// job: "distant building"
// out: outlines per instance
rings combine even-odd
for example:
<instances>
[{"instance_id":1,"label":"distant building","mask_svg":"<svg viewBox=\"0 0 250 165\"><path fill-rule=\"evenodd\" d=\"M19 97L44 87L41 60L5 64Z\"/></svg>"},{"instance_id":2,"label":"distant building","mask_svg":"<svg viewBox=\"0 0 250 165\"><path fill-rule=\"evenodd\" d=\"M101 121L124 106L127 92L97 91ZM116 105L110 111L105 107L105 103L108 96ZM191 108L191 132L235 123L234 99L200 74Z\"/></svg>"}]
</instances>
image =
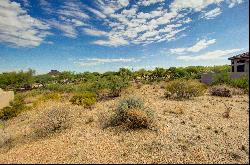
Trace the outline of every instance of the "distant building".
<instances>
[{"instance_id":1,"label":"distant building","mask_svg":"<svg viewBox=\"0 0 250 165\"><path fill-rule=\"evenodd\" d=\"M56 76L60 74L61 73L57 70L51 70L48 74L52 76Z\"/></svg>"},{"instance_id":2,"label":"distant building","mask_svg":"<svg viewBox=\"0 0 250 165\"><path fill-rule=\"evenodd\" d=\"M249 52L246 52L229 58L227 59L231 60L231 71L228 73L231 78L241 78L239 77L246 75L249 79ZM221 73L217 73L211 72L209 73L203 73L201 76L201 82L205 83L206 84L211 84L213 81L214 77Z\"/></svg>"},{"instance_id":3,"label":"distant building","mask_svg":"<svg viewBox=\"0 0 250 165\"><path fill-rule=\"evenodd\" d=\"M245 74L249 74L249 52L245 52L247 53L243 53L229 58L227 59L231 60L231 74L233 78L236 78L241 76Z\"/></svg>"}]
</instances>

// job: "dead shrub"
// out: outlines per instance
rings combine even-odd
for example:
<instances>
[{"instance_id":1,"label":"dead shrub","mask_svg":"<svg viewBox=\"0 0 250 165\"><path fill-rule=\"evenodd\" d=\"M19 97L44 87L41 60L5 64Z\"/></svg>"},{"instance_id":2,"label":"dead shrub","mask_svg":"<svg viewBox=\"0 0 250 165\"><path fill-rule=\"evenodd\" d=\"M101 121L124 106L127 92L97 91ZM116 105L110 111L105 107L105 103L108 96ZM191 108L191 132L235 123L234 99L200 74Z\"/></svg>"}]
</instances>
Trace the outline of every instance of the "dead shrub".
<instances>
[{"instance_id":1,"label":"dead shrub","mask_svg":"<svg viewBox=\"0 0 250 165\"><path fill-rule=\"evenodd\" d=\"M213 96L228 97L232 97L232 92L230 88L224 85L220 85L216 86L212 86L210 89L210 94Z\"/></svg>"},{"instance_id":2,"label":"dead shrub","mask_svg":"<svg viewBox=\"0 0 250 165\"><path fill-rule=\"evenodd\" d=\"M144 105L143 101L139 98L133 96L131 97L126 98L122 100L121 100L116 110L116 114L114 116L111 120L110 125L113 126L117 126L122 124L127 127L130 128L134 129L135 128L149 128L152 126L154 119L154 112L149 108L144 106Z\"/></svg>"},{"instance_id":3,"label":"dead shrub","mask_svg":"<svg viewBox=\"0 0 250 165\"><path fill-rule=\"evenodd\" d=\"M0 129L0 148L6 146L11 143L12 139L10 135L6 132L4 130Z\"/></svg>"},{"instance_id":4,"label":"dead shrub","mask_svg":"<svg viewBox=\"0 0 250 165\"><path fill-rule=\"evenodd\" d=\"M34 123L33 127L35 135L39 137L45 137L53 133L59 132L68 128L69 127L70 127L69 113L66 109L60 108L53 108L48 111L44 112L36 122Z\"/></svg>"}]
</instances>

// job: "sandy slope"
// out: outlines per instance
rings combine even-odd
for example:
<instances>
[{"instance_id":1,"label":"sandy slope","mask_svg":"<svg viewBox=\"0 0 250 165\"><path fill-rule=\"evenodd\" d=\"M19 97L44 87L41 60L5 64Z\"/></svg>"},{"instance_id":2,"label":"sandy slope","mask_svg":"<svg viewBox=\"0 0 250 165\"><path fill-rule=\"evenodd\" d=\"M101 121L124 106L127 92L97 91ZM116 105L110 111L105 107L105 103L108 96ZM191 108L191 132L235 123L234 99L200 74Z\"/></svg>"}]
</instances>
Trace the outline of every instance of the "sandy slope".
<instances>
[{"instance_id":1,"label":"sandy slope","mask_svg":"<svg viewBox=\"0 0 250 165\"><path fill-rule=\"evenodd\" d=\"M61 103L49 102L43 105L38 109L24 113L18 117L10 121L5 124L5 132L10 133L13 138L13 142L10 146L0 148L0 163L248 163L249 147L249 119L248 115L249 111L249 100L247 95L230 98L225 98L205 96L186 101L172 101L162 98L164 91L157 86L155 87L146 85L140 89L128 91L128 93L135 93L143 98L148 106L152 107L157 113L157 130L137 130L127 131L120 128L110 128L102 129L102 124L112 113L120 98L115 99L98 103L93 110L88 110L81 107L68 105L70 103ZM34 139L31 135L31 124L39 114L53 106L61 106L68 107L72 115L72 128L60 133L44 139ZM222 118L226 108L224 102L232 108L229 118ZM93 117L94 122L87 122ZM182 115L177 113L181 111L185 112Z\"/></svg>"}]
</instances>

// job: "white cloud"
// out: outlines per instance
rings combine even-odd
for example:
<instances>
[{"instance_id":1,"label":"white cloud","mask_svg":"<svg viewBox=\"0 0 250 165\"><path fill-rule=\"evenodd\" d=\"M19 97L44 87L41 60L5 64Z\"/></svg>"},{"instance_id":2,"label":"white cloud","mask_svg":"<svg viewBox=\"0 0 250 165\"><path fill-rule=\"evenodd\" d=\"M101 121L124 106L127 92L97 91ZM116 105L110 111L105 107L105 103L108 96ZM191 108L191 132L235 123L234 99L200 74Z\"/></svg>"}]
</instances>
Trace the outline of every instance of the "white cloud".
<instances>
[{"instance_id":1,"label":"white cloud","mask_svg":"<svg viewBox=\"0 0 250 165\"><path fill-rule=\"evenodd\" d=\"M85 5L84 4L85 9L86 9L93 13L98 17L103 19L106 18L106 15L99 11L95 9L89 7Z\"/></svg>"},{"instance_id":2,"label":"white cloud","mask_svg":"<svg viewBox=\"0 0 250 165\"><path fill-rule=\"evenodd\" d=\"M134 62L138 61L134 58L90 58L86 59L81 59L78 61L74 62L74 63L79 65L82 66L89 66L102 64L109 63L127 62Z\"/></svg>"},{"instance_id":3,"label":"white cloud","mask_svg":"<svg viewBox=\"0 0 250 165\"><path fill-rule=\"evenodd\" d=\"M0 7L0 42L4 43L8 43L12 45L12 46L21 47L31 47L38 46L43 42L45 37L51 33L46 32L50 27L45 23L28 15L26 11L22 9L19 3L8 1L10 0L1 0Z\"/></svg>"},{"instance_id":4,"label":"white cloud","mask_svg":"<svg viewBox=\"0 0 250 165\"><path fill-rule=\"evenodd\" d=\"M243 2L243 0L227 0L227 3L230 5L227 7L231 8L238 4L244 3Z\"/></svg>"},{"instance_id":5,"label":"white cloud","mask_svg":"<svg viewBox=\"0 0 250 165\"><path fill-rule=\"evenodd\" d=\"M129 44L128 41L127 41L122 38L117 37L113 36L109 36L109 39L107 40L98 40L93 42L93 44L104 46L111 46L115 47L123 45L127 45Z\"/></svg>"},{"instance_id":6,"label":"white cloud","mask_svg":"<svg viewBox=\"0 0 250 165\"><path fill-rule=\"evenodd\" d=\"M220 8L218 7L214 9L204 13L202 17L202 18L209 19L213 19L222 13Z\"/></svg>"},{"instance_id":7,"label":"white cloud","mask_svg":"<svg viewBox=\"0 0 250 165\"><path fill-rule=\"evenodd\" d=\"M166 1L164 0L140 0L137 2L139 5L148 6L158 3Z\"/></svg>"},{"instance_id":8,"label":"white cloud","mask_svg":"<svg viewBox=\"0 0 250 165\"><path fill-rule=\"evenodd\" d=\"M49 24L49 25L62 31L64 36L72 38L76 38L77 36L77 32L75 28L71 25L59 22L60 21L50 20L46 22Z\"/></svg>"},{"instance_id":9,"label":"white cloud","mask_svg":"<svg viewBox=\"0 0 250 165\"><path fill-rule=\"evenodd\" d=\"M209 40L203 39L197 42L197 43L190 47L184 48L180 48L170 49L170 52L174 54L183 54L189 52L198 52L206 48L210 45L214 44L217 41L214 39Z\"/></svg>"},{"instance_id":10,"label":"white cloud","mask_svg":"<svg viewBox=\"0 0 250 165\"><path fill-rule=\"evenodd\" d=\"M39 0L39 4L46 13L53 13L54 12L51 5L48 1L49 0Z\"/></svg>"},{"instance_id":11,"label":"white cloud","mask_svg":"<svg viewBox=\"0 0 250 165\"><path fill-rule=\"evenodd\" d=\"M188 61L193 60L195 61L200 60L208 60L217 59L221 57L226 56L240 51L243 49L231 49L227 50L217 50L210 52L205 53L197 56L178 56L177 59L182 60Z\"/></svg>"},{"instance_id":12,"label":"white cloud","mask_svg":"<svg viewBox=\"0 0 250 165\"><path fill-rule=\"evenodd\" d=\"M172 10L181 10L189 8L194 10L196 11L200 11L208 6L212 4L217 4L217 5L221 3L224 0L187 0L189 1L183 0L176 0L170 5L172 6L170 6Z\"/></svg>"},{"instance_id":13,"label":"white cloud","mask_svg":"<svg viewBox=\"0 0 250 165\"><path fill-rule=\"evenodd\" d=\"M86 34L94 36L106 36L107 34L107 32L102 31L94 29L92 29L84 28L83 30Z\"/></svg>"}]
</instances>

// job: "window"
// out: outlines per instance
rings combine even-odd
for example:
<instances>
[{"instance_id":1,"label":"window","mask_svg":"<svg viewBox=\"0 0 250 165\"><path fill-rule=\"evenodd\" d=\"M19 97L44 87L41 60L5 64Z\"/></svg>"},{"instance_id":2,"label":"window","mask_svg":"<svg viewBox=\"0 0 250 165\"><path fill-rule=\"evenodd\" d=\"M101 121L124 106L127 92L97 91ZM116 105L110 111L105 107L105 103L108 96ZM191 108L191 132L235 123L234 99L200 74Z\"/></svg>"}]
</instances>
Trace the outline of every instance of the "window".
<instances>
[{"instance_id":1,"label":"window","mask_svg":"<svg viewBox=\"0 0 250 165\"><path fill-rule=\"evenodd\" d=\"M232 72L234 72L234 66L232 66Z\"/></svg>"},{"instance_id":2,"label":"window","mask_svg":"<svg viewBox=\"0 0 250 165\"><path fill-rule=\"evenodd\" d=\"M238 65L237 68L237 72L244 72L244 66L246 65Z\"/></svg>"},{"instance_id":3,"label":"window","mask_svg":"<svg viewBox=\"0 0 250 165\"><path fill-rule=\"evenodd\" d=\"M234 60L231 60L231 64L234 64Z\"/></svg>"}]
</instances>

